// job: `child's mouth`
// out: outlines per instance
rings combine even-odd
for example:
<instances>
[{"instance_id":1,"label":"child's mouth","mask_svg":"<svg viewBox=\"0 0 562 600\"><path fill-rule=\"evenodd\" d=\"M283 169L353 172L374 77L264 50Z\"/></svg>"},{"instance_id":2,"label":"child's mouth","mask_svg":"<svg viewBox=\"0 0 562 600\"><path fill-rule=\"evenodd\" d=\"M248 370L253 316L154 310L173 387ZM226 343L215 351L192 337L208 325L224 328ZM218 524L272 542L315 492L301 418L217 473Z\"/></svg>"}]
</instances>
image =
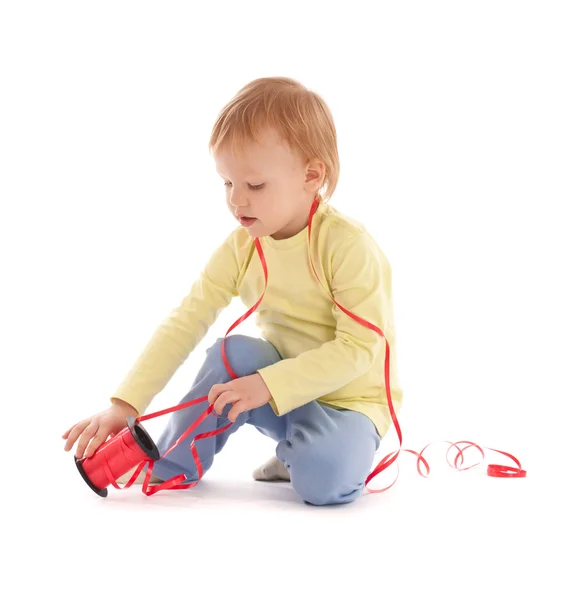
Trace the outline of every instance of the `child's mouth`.
<instances>
[{"instance_id":1,"label":"child's mouth","mask_svg":"<svg viewBox=\"0 0 562 600\"><path fill-rule=\"evenodd\" d=\"M255 218L242 217L241 216L240 221L243 226L249 226L254 223L257 219Z\"/></svg>"}]
</instances>

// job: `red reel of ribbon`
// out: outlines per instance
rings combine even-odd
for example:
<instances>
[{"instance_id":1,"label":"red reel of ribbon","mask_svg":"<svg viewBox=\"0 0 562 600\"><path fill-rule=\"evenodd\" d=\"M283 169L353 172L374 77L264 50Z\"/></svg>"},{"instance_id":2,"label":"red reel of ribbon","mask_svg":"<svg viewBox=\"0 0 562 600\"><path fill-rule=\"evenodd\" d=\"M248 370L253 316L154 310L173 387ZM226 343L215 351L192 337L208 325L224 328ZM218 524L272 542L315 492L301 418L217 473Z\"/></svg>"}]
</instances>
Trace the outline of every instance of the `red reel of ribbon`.
<instances>
[{"instance_id":1,"label":"red reel of ribbon","mask_svg":"<svg viewBox=\"0 0 562 600\"><path fill-rule=\"evenodd\" d=\"M232 426L232 422L215 430L196 435L191 442L190 447L198 472L198 480L185 483L186 475L182 473L161 483L149 485L154 463L172 452L214 410L213 406L207 407L201 414L161 457L158 448L140 422L189 407L208 400L208 395L191 401L137 418L127 417L127 426L115 436L102 444L91 457L84 459L75 459L75 463L84 480L95 493L103 497L107 497L107 488L110 484L119 489L125 489L131 486L141 473L142 469L147 465L142 491L148 496L165 489L189 489L197 485L203 475L203 468L195 446L198 440L217 435ZM119 486L116 480L136 466L137 467L130 479L123 487Z\"/></svg>"},{"instance_id":2,"label":"red reel of ribbon","mask_svg":"<svg viewBox=\"0 0 562 600\"><path fill-rule=\"evenodd\" d=\"M135 466L140 465L139 474L144 462L159 460L160 454L156 445L139 421L133 417L127 417L127 426L123 430L100 446L92 456L85 459L75 459L75 463L84 480L93 491L103 497L107 497L107 486L115 483L115 479L123 475Z\"/></svg>"}]
</instances>

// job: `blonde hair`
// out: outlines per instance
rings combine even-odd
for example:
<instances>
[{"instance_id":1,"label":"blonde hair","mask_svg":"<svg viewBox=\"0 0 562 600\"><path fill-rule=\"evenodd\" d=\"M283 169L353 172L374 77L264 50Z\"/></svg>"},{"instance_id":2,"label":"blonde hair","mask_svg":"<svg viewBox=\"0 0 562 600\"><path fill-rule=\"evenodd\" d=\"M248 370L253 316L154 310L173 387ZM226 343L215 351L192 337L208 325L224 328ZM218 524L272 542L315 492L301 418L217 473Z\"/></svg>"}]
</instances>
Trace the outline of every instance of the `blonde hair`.
<instances>
[{"instance_id":1,"label":"blonde hair","mask_svg":"<svg viewBox=\"0 0 562 600\"><path fill-rule=\"evenodd\" d=\"M225 142L236 153L250 140L260 144L259 132L268 127L273 127L291 149L300 153L305 162L315 159L325 163L325 176L322 184L317 192L321 202L327 202L334 193L339 178L340 168L336 130L330 109L320 96L293 79L285 77L263 77L252 81L239 90L236 94L222 109L213 127L209 143L209 151L215 151Z\"/></svg>"}]
</instances>

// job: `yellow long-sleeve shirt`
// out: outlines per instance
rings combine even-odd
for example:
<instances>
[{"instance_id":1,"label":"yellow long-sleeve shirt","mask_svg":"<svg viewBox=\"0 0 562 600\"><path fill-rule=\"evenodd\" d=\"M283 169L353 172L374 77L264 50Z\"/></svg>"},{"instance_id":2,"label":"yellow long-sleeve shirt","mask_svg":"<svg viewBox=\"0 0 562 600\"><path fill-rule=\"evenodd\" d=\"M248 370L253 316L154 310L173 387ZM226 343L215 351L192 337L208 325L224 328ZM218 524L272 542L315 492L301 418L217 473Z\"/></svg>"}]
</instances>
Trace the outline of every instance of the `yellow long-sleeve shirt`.
<instances>
[{"instance_id":1,"label":"yellow long-sleeve shirt","mask_svg":"<svg viewBox=\"0 0 562 600\"><path fill-rule=\"evenodd\" d=\"M376 332L352 319L333 302L328 291L347 310L381 329L390 345L390 380L392 401L397 414L401 407L403 394L397 375L391 268L388 260L372 237L361 224L326 203L320 203L313 217L311 241L311 257L322 286L316 279L308 258L308 226L290 238L278 240L266 235L260 238L268 270L268 282L265 294L254 315L263 338L273 344L283 360L258 370L272 395L271 406L278 416L314 400L331 407L350 409L363 413L371 419L382 438L392 424L386 397L384 373L385 339ZM237 227L213 253L188 294L159 326L131 369L112 397L122 399L133 406L142 414L205 335L218 316L234 296L238 296L249 310L258 300L266 287L263 268L252 237L244 227Z\"/></svg>"}]
</instances>

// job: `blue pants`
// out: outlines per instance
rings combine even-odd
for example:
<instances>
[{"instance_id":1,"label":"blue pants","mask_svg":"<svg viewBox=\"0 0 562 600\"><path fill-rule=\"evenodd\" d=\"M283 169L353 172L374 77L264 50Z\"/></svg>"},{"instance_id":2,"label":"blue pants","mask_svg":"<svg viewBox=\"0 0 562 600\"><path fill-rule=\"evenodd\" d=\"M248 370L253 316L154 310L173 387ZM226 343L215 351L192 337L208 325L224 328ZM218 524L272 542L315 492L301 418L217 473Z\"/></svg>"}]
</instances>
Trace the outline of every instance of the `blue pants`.
<instances>
[{"instance_id":1,"label":"blue pants","mask_svg":"<svg viewBox=\"0 0 562 600\"><path fill-rule=\"evenodd\" d=\"M373 464L374 456L380 444L380 438L376 428L370 419L360 412L323 406L314 400L281 416L276 415L269 404L240 414L233 425L220 434L195 442L204 473L212 466L215 454L221 451L230 435L247 422L259 431L277 442L276 454L289 470L292 487L305 503L315 505L348 503L358 498ZM225 352L232 368L239 377L255 374L259 369L282 360L274 346L266 340L243 335L229 335L225 343ZM232 406L228 404L219 417L213 411L169 456L154 463L153 474L164 480L184 472L189 482L198 480L198 472L189 446L195 435L220 428L231 422L226 418ZM214 384L225 383L232 379L224 366L221 351L223 338L219 338L207 351L207 357L190 390L180 403L206 396ZM201 402L188 408L172 413L157 445L162 456L208 406L208 402Z\"/></svg>"}]
</instances>

